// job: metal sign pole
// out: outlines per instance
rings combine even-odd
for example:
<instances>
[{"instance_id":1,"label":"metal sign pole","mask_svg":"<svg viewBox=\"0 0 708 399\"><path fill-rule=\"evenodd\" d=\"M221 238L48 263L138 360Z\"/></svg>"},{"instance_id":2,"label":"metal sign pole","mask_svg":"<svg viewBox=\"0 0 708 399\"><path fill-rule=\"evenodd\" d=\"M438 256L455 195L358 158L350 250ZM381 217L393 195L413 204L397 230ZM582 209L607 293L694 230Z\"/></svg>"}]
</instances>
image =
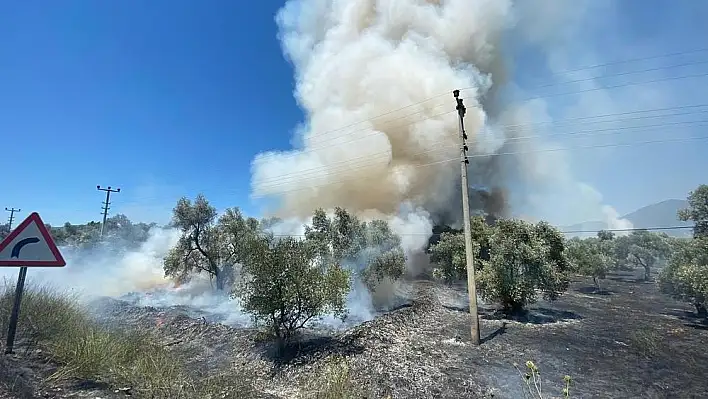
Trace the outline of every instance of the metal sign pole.
<instances>
[{"instance_id":1,"label":"metal sign pole","mask_svg":"<svg viewBox=\"0 0 708 399\"><path fill-rule=\"evenodd\" d=\"M14 302L9 322L5 354L12 354L13 352L14 343L18 321L25 280L27 271L27 267L21 267L20 270L16 287Z\"/></svg>"},{"instance_id":2,"label":"metal sign pole","mask_svg":"<svg viewBox=\"0 0 708 399\"><path fill-rule=\"evenodd\" d=\"M5 354L12 354L18 325L21 304L28 266L37 267L64 267L66 263L49 232L38 213L33 212L14 230L0 242L0 267L20 267L12 310L9 322Z\"/></svg>"}]
</instances>

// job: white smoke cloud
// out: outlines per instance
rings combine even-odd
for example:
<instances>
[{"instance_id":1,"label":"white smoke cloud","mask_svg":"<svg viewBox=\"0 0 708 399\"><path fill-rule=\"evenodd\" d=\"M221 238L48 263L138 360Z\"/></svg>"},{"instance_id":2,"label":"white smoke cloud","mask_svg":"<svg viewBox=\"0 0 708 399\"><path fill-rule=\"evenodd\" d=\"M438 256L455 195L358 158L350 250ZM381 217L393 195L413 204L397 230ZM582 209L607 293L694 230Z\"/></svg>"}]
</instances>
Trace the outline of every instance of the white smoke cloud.
<instances>
[{"instance_id":1,"label":"white smoke cloud","mask_svg":"<svg viewBox=\"0 0 708 399\"><path fill-rule=\"evenodd\" d=\"M179 233L173 230L155 228L150 231L148 240L135 250L122 250L109 245L87 250L78 250L71 248L60 248L67 264L64 268L48 268L41 267L28 269L27 280L35 284L49 285L58 289L74 292L81 298L88 300L101 296L117 296L131 292L171 286L175 283L163 276L162 260L170 248L176 244ZM16 269L2 269L4 278L16 280Z\"/></svg>"},{"instance_id":2,"label":"white smoke cloud","mask_svg":"<svg viewBox=\"0 0 708 399\"><path fill-rule=\"evenodd\" d=\"M474 156L511 150L525 154L502 157L497 162L475 157L470 164L470 183L488 188L501 187L511 195L512 214L523 214L562 223L581 221L586 217L600 218L612 226L627 226L629 222L618 219L617 212L583 182L575 180L569 162L558 153L538 153L543 149L558 146L546 139L512 141L518 136L545 134L544 129L508 129L503 125L553 121L543 100L512 102L495 99L504 85L521 92L510 80L516 42L540 47L551 65L561 65L565 60L560 48L567 45L589 13L611 9L610 3L581 1L577 5L555 0L545 0L540 3L497 0L459 0L437 1L409 0L356 0L345 2L318 0L290 0L277 15L283 51L295 66L296 98L307 117L307 123L298 130L298 148L291 151L259 153L252 162L252 195L278 197L280 215L306 217L315 208L344 207L360 214L377 213L396 216L402 203L434 213L445 212L455 214L459 206L459 147L458 128L451 91L460 87L467 107L466 129ZM426 224L418 224L419 230L405 232L410 236L431 232ZM558 202L567 209L562 218L557 214Z\"/></svg>"},{"instance_id":3,"label":"white smoke cloud","mask_svg":"<svg viewBox=\"0 0 708 399\"><path fill-rule=\"evenodd\" d=\"M459 155L458 125L454 112L455 103L451 93L453 88L471 88L463 92L468 110L466 122L470 137L480 131L487 118L476 97L487 91L491 84L490 76L480 72L480 68L489 68L496 59L496 43L507 24L511 3L507 1L392 1L387 2L366 0L335 2L302 0L288 2L277 16L284 51L296 68L296 98L308 116L308 125L302 132L303 149L286 152L268 152L260 154L253 161L252 189L255 196L273 195L282 197L281 211L305 217L315 207L331 208L339 206L358 212L372 210L394 215L402 203L410 202L414 205L446 204L460 165L455 160ZM380 118L375 117L410 104L414 105Z\"/></svg>"}]
</instances>

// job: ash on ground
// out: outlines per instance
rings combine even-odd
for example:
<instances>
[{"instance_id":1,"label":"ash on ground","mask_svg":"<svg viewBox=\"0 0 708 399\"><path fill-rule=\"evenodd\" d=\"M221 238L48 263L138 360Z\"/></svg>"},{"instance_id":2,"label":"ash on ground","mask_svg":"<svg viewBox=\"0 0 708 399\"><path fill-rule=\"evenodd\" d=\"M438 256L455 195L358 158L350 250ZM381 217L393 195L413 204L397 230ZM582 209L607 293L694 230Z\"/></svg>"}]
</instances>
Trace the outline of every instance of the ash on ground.
<instances>
[{"instance_id":1,"label":"ash on ground","mask_svg":"<svg viewBox=\"0 0 708 399\"><path fill-rule=\"evenodd\" d=\"M514 365L531 360L540 368L544 393L550 397L561 397L564 375L572 376L571 398L698 398L708 392L708 354L704 349L708 334L708 325L692 316L690 307L659 295L655 284L636 281L634 276L615 274L606 280L603 293L594 293L588 280L573 281L568 292L555 302L538 301L524 318L509 319L491 306L480 306L482 346L470 344L470 320L464 288L449 287L426 281L410 282L411 300L395 309L352 327L334 330L314 327L304 331L299 339L284 348L264 339L262 332L254 328L222 324L188 307L139 307L127 301L107 298L100 301L101 317L106 322L155 330L170 349L183 355L187 366L194 374L227 370L249 380L255 393L251 397L290 398L306 397L321 381L321 373L333 358L343 357L348 362L351 380L367 398L489 398L522 398L523 381Z\"/></svg>"}]
</instances>

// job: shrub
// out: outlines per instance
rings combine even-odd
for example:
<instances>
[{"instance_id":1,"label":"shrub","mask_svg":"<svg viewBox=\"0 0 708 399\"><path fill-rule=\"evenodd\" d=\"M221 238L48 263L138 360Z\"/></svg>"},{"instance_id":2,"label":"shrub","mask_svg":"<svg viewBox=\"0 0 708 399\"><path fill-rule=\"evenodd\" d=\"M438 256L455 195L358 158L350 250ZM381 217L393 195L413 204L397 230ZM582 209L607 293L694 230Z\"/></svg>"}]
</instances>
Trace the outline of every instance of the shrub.
<instances>
[{"instance_id":1,"label":"shrub","mask_svg":"<svg viewBox=\"0 0 708 399\"><path fill-rule=\"evenodd\" d=\"M289 237L280 239L265 236L251 241L250 256L242 267L241 282L233 294L241 300L244 310L250 313L258 324L267 324L277 338L287 340L310 320L329 312L341 317L346 315L345 301L350 288L350 274L336 263L331 262L323 263L317 262L317 248L307 241Z\"/></svg>"}]
</instances>

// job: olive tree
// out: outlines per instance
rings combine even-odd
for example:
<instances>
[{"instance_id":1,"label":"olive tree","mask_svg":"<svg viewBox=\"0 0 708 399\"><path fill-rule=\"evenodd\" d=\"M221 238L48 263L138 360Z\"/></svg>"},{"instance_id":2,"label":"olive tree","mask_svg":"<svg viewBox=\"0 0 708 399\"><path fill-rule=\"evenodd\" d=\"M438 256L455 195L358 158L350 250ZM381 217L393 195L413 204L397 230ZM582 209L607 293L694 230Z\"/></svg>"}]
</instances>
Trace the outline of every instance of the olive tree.
<instances>
[{"instance_id":1,"label":"olive tree","mask_svg":"<svg viewBox=\"0 0 708 399\"><path fill-rule=\"evenodd\" d=\"M568 288L568 263L564 253L565 241L560 231L543 222L533 224L520 220L502 219L497 221L489 238L490 255L488 260L482 259L478 285L483 298L500 303L506 311L514 313L521 311L527 305L533 303L537 300L536 290L540 291L545 299L554 300Z\"/></svg>"},{"instance_id":2,"label":"olive tree","mask_svg":"<svg viewBox=\"0 0 708 399\"><path fill-rule=\"evenodd\" d=\"M433 277L441 279L449 283L456 281L462 280L466 278L466 259L464 235L459 233L450 233L446 232L441 234L437 243L430 247L430 261L438 266L433 271Z\"/></svg>"},{"instance_id":3,"label":"olive tree","mask_svg":"<svg viewBox=\"0 0 708 399\"><path fill-rule=\"evenodd\" d=\"M629 264L636 267L642 267L644 270L644 280L649 281L651 277L651 270L658 261L668 258L671 248L667 235L663 234L659 234L645 230L633 231L630 235L617 240L620 244L619 249L615 252L619 257L624 257Z\"/></svg>"},{"instance_id":4,"label":"olive tree","mask_svg":"<svg viewBox=\"0 0 708 399\"><path fill-rule=\"evenodd\" d=\"M267 325L275 336L282 340L288 340L308 322L326 313L330 313L341 318L346 317L346 297L350 289L350 273L335 262L322 261L319 248L316 242L289 237L277 238L270 234L262 233L253 236L244 243L247 255L242 259L241 280L233 293L241 301L243 309L252 315L257 323Z\"/></svg>"},{"instance_id":5,"label":"olive tree","mask_svg":"<svg viewBox=\"0 0 708 399\"><path fill-rule=\"evenodd\" d=\"M702 184L694 190L690 192L687 199L689 204L688 208L684 209L678 211L678 219L684 221L692 221L695 223L693 231L694 237L708 237L708 185Z\"/></svg>"},{"instance_id":6,"label":"olive tree","mask_svg":"<svg viewBox=\"0 0 708 399\"><path fill-rule=\"evenodd\" d=\"M676 251L670 259L667 266L659 273L658 282L662 292L675 298L692 304L695 308L698 315L702 317L708 317L708 238L699 238L676 246Z\"/></svg>"},{"instance_id":7,"label":"olive tree","mask_svg":"<svg viewBox=\"0 0 708 399\"><path fill-rule=\"evenodd\" d=\"M602 230L597 233L597 238L602 241L609 241L614 240L615 236L614 232L606 230Z\"/></svg>"},{"instance_id":8,"label":"olive tree","mask_svg":"<svg viewBox=\"0 0 708 399\"><path fill-rule=\"evenodd\" d=\"M172 225L181 231L181 235L178 241L165 258L163 266L166 275L183 281L188 279L192 273L207 272L211 278L216 279L216 286L217 290L223 290L229 278L234 264L241 261L246 255L248 248L245 243L257 233L258 225L257 220L251 218L245 219L237 208L227 210L221 217L217 219L217 211L201 193L193 202L186 198L181 198L173 210Z\"/></svg>"},{"instance_id":9,"label":"olive tree","mask_svg":"<svg viewBox=\"0 0 708 399\"><path fill-rule=\"evenodd\" d=\"M314 247L317 253L319 261L325 264L333 262L355 268L362 279L369 289L374 289L379 280L386 279L396 280L401 277L405 270L405 264L406 258L402 250L400 237L393 232L387 222L383 220L375 220L365 223L342 208L335 208L332 219L321 209L316 210L313 215L311 225L306 226L305 237Z\"/></svg>"},{"instance_id":10,"label":"olive tree","mask_svg":"<svg viewBox=\"0 0 708 399\"><path fill-rule=\"evenodd\" d=\"M452 232L443 232L435 244L431 246L429 250L431 262L438 266L433 271L434 277L441 279L449 283L452 282L466 279L467 274L465 246L463 233L459 231ZM471 232L476 269L480 266L479 260L489 260L489 238L492 230L483 217L479 216L471 217Z\"/></svg>"},{"instance_id":11,"label":"olive tree","mask_svg":"<svg viewBox=\"0 0 708 399\"><path fill-rule=\"evenodd\" d=\"M601 290L599 279L604 279L606 275L613 263L613 259L604 246L605 242L600 238L589 238L585 239L573 238L567 242L565 252L569 262L573 271L581 275L591 277L598 291Z\"/></svg>"}]
</instances>

